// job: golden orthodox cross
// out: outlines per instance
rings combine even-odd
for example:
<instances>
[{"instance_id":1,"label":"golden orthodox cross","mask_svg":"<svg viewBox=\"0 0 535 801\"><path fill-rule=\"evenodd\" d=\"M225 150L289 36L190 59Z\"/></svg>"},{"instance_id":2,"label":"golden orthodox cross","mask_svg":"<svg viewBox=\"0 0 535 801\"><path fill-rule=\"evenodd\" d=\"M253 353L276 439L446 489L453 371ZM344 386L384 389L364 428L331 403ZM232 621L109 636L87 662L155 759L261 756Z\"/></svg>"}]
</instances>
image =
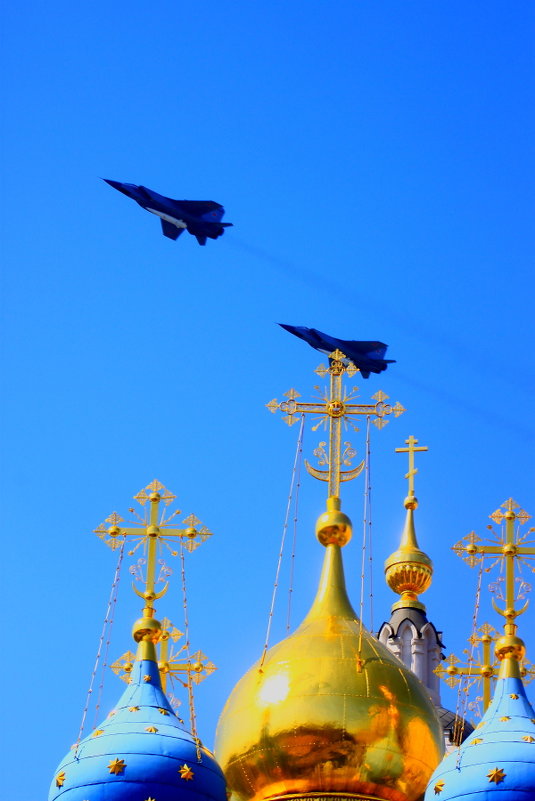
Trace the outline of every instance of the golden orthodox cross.
<instances>
[{"instance_id":1,"label":"golden orthodox cross","mask_svg":"<svg viewBox=\"0 0 535 801\"><path fill-rule=\"evenodd\" d=\"M191 552L206 540L212 533L192 514L183 521L185 528L174 528L169 524L181 511L177 510L165 518L165 508L177 498L158 481L155 480L133 497L143 508L148 504L143 517L133 507L129 510L137 519L138 523L129 527L123 527L119 525L124 520L115 511L94 532L112 549L118 548L132 537L134 546L128 553L132 556L143 545L144 557L136 566L130 569L135 578L144 585L143 591L139 590L133 581L133 588L136 594L145 600L147 613L153 613L152 602L166 594L168 587L166 577L170 572L162 559L158 560L158 553L165 545L173 556L177 556L179 552L170 546L177 545ZM162 590L156 591L156 585L165 581ZM141 563L145 565L145 571L141 570ZM164 510L160 513L160 507L163 503ZM157 576L158 565L160 569Z\"/></svg>"},{"instance_id":2,"label":"golden orthodox cross","mask_svg":"<svg viewBox=\"0 0 535 801\"><path fill-rule=\"evenodd\" d=\"M142 620L136 622L136 626L141 622L141 627L134 631L134 639L141 644L148 638L154 648L161 638L165 644L166 639L162 624L155 620L153 602L166 594L168 587L167 577L171 572L162 558L157 558L164 545L173 556L181 555L182 563L184 606L187 621L187 607L183 553L184 549L192 552L212 534L194 515L189 515L183 522L186 528L175 528L169 524L181 512L177 509L167 517L165 510L177 497L155 480L133 497L143 508L149 503L142 516L132 507L129 511L139 521L128 527L120 527L123 518L114 512L106 520L107 526L103 523L95 531L102 540L113 549L124 546L130 537L134 546L127 554L131 557L143 545L144 556L130 570L134 577L133 586L134 592L145 601ZM193 681L199 683L203 671L210 665L212 671L216 667L202 661L207 658L200 652L189 657L189 637L184 647L188 658L183 663L165 660L160 672L171 672L172 664L177 674L185 672L188 681L182 682L188 689L191 730L197 745L198 755L200 747L196 732L195 712L193 694ZM136 657L129 652L112 666L116 673L126 673L126 680ZM136 579L144 586L142 591L135 584ZM168 645L164 645L164 655L169 656ZM155 589L160 582L164 584L160 590ZM171 545L179 545L179 550L174 550ZM192 675L199 677L192 680ZM160 512L161 503L164 509Z\"/></svg>"},{"instance_id":3,"label":"golden orthodox cross","mask_svg":"<svg viewBox=\"0 0 535 801\"><path fill-rule=\"evenodd\" d=\"M163 692L167 692L167 682L168 676L176 678L186 689L192 680L197 685L217 669L216 667L200 650L189 656L187 644L183 644L176 651L173 647L185 634L175 627L167 617L161 621L161 632L157 646L158 665ZM128 682L136 655L128 651L116 660L111 666L112 670L124 681Z\"/></svg>"},{"instance_id":4,"label":"golden orthodox cross","mask_svg":"<svg viewBox=\"0 0 535 801\"><path fill-rule=\"evenodd\" d=\"M465 664L461 664L460 659L452 653L446 660L447 667L440 665L433 671L452 688L458 684L466 677L467 683L463 689L463 693L468 693L471 687L477 683L483 682L483 707L485 712L490 703L492 679L497 676L496 661L491 652L491 646L501 635L490 625L485 623L468 639L472 646L472 651L464 650L467 659ZM480 645L482 651L481 656L473 654L473 649Z\"/></svg>"},{"instance_id":5,"label":"golden orthodox cross","mask_svg":"<svg viewBox=\"0 0 535 801\"><path fill-rule=\"evenodd\" d=\"M534 532L535 528L531 528L522 536L519 530L515 530L515 522L522 526L530 517L511 497L489 516L495 523L500 524L505 520L505 530L500 533L494 531L492 525L487 526L495 535L496 539L488 540L491 544L487 545L479 544L484 541L473 531L453 546L453 551L472 567L480 563L487 557L494 558L494 562L486 569L487 573L498 563L505 567L505 594L499 596L505 603L505 608L499 608L493 596L492 601L494 609L505 618L505 635L514 635L517 627L515 622L516 618L526 610L529 600L519 609L515 609L516 602L524 597L524 593L530 588L519 578L515 578L515 568L525 564L534 572L532 561L535 556L535 540L528 540L528 536ZM490 589L496 592L500 590L499 584ZM514 589L519 583L519 591Z\"/></svg>"},{"instance_id":6,"label":"golden orthodox cross","mask_svg":"<svg viewBox=\"0 0 535 801\"><path fill-rule=\"evenodd\" d=\"M351 447L349 442L344 443L345 449L342 453L342 426L357 430L356 421L360 415L371 419L379 429L388 423L386 417L392 413L396 418L406 410L397 402L394 406L385 402L389 397L379 390L372 398L375 402L371 404L360 404L353 402L357 392L356 386L349 393L344 389L342 380L344 373L351 377L358 372L358 368L339 350L335 350L329 357L329 368L321 365L314 371L322 377L330 375L329 392L322 393L317 401L309 402L301 402L297 400L300 396L293 388L284 394L287 399L279 403L276 399L265 405L274 413L279 410L286 414L282 419L290 426L296 423L301 415L312 414L319 417L318 423L312 427L315 431L322 425L329 430L329 452L324 451L325 441L313 452L318 459L320 465L328 465L328 470L319 470L313 467L305 460L307 471L317 479L328 482L328 497L339 497L341 482L350 480L359 475L364 466L364 461L353 470L343 471L342 465L349 466L356 453Z\"/></svg>"},{"instance_id":7,"label":"golden orthodox cross","mask_svg":"<svg viewBox=\"0 0 535 801\"><path fill-rule=\"evenodd\" d=\"M415 452L423 452L428 451L428 447L424 446L416 447L419 441L411 434L405 442L408 447L404 448L395 448L396 453L409 453L409 469L405 477L409 482L409 496L414 496L414 477L418 471L414 464L414 456Z\"/></svg>"}]
</instances>

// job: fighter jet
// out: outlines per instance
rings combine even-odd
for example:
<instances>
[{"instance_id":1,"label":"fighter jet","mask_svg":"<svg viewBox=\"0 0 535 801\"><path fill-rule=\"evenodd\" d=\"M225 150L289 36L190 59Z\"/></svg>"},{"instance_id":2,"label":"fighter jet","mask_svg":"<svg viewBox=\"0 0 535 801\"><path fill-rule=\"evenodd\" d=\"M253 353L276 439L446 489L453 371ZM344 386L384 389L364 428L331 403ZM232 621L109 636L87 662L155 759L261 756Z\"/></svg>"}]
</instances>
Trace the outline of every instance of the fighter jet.
<instances>
[{"instance_id":1,"label":"fighter jet","mask_svg":"<svg viewBox=\"0 0 535 801\"><path fill-rule=\"evenodd\" d=\"M325 354L329 355L337 349L343 352L347 359L353 362L365 379L369 378L371 372L379 373L387 369L387 365L396 361L384 359L388 345L381 342L375 341L357 341L337 339L312 328L279 324L283 328L306 342L315 349Z\"/></svg>"},{"instance_id":2,"label":"fighter jet","mask_svg":"<svg viewBox=\"0 0 535 801\"><path fill-rule=\"evenodd\" d=\"M232 223L220 222L225 212L223 206L213 201L181 200L176 200L163 196L144 186L104 179L106 183L137 202L144 209L160 217L163 235L175 241L186 228L189 233L195 236L199 244L205 246L207 238L215 239L222 235L226 227L232 226Z\"/></svg>"}]
</instances>

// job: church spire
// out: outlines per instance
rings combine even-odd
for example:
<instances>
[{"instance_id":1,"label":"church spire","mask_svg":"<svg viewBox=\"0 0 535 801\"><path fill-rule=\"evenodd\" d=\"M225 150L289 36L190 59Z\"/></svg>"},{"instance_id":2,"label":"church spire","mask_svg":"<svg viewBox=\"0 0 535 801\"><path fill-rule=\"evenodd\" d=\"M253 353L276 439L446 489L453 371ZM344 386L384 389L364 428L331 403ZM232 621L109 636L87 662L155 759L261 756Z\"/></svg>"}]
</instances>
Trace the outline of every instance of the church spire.
<instances>
[{"instance_id":1,"label":"church spire","mask_svg":"<svg viewBox=\"0 0 535 801\"><path fill-rule=\"evenodd\" d=\"M408 447L396 448L396 453L407 453L409 458L409 468L405 476L408 481L408 493L404 503L406 511L406 518L399 548L385 561L385 575L387 583L392 590L401 596L399 601L395 603L392 608L393 613L396 609L409 608L418 609L425 613L425 605L418 600L418 595L427 590L431 583L433 569L431 559L419 548L415 532L414 511L419 507L414 488L414 477L418 471L414 464L414 453L419 452L424 452L429 449L425 446L418 446L418 440L411 434L405 442Z\"/></svg>"},{"instance_id":2,"label":"church spire","mask_svg":"<svg viewBox=\"0 0 535 801\"><path fill-rule=\"evenodd\" d=\"M435 671L443 659L441 634L427 618L425 605L419 600L419 595L428 589L432 581L433 568L431 560L427 554L420 549L416 536L414 514L418 506L414 478L418 471L415 465L415 454L428 451L427 446L419 446L416 438L411 434L405 441L406 447L397 448L395 452L408 454L408 470L404 477L408 482L408 492L404 502L406 516L399 547L385 562L385 578L390 588L401 597L394 603L389 621L382 624L377 635L380 642L384 643L404 664L412 670L425 685L441 716L447 746L451 745L451 733L456 725L456 716L441 707L440 690L440 681Z\"/></svg>"},{"instance_id":3,"label":"church spire","mask_svg":"<svg viewBox=\"0 0 535 801\"><path fill-rule=\"evenodd\" d=\"M268 404L269 410L286 412L285 422L291 425L303 415L314 413L329 432L329 443L321 442L315 453L324 471L306 464L309 474L328 484L327 508L316 523L316 536L324 548L323 569L316 596L307 616L294 632L264 653L261 659L244 675L229 698L220 719L216 737L216 753L224 769L232 801L306 801L319 796L324 801L380 801L395 798L399 801L419 801L427 779L440 757L442 746L440 727L425 688L358 620L346 591L341 550L351 539L351 520L341 511L340 484L358 476L364 465L345 471L355 454L349 442L342 443L342 425L356 427L357 414L371 419L381 428L387 421L384 416L401 414L403 407L387 405L384 393L377 393L372 404L355 404L355 390L347 394L342 385L343 373L353 375L356 371L339 350L330 354L330 365L315 372L330 376L330 388L314 403L301 403L295 390L286 393L287 400Z\"/></svg>"}]
</instances>

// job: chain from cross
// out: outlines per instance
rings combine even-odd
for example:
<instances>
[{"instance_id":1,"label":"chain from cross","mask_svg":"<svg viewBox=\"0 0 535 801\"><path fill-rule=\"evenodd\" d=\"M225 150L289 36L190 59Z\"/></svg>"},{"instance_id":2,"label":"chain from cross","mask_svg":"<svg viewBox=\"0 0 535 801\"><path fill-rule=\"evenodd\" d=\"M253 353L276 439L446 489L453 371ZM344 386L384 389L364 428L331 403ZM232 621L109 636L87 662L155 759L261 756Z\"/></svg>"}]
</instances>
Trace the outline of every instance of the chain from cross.
<instances>
[{"instance_id":1,"label":"chain from cross","mask_svg":"<svg viewBox=\"0 0 535 801\"><path fill-rule=\"evenodd\" d=\"M405 442L408 447L404 448L395 448L396 453L409 453L409 469L405 476L409 483L409 490L408 494L410 498L415 495L414 488L414 477L418 471L414 464L414 454L417 452L423 452L428 451L428 446L415 447L418 445L418 440L411 434Z\"/></svg>"},{"instance_id":2,"label":"chain from cross","mask_svg":"<svg viewBox=\"0 0 535 801\"><path fill-rule=\"evenodd\" d=\"M328 482L328 497L339 497L340 483L354 479L362 472L364 461L351 470L342 471L342 464L348 465L355 454L348 442L344 442L345 450L342 454L342 426L352 428L357 432L356 420L360 416L371 418L373 423L380 429L388 423L387 417L392 413L396 418L406 410L398 402L394 405L386 403L389 397L379 390L372 398L376 403L370 404L360 404L353 402L359 388L355 387L348 393L343 387L343 375L353 376L360 370L339 350L335 350L329 357L329 367L321 365L314 371L322 377L330 376L329 392L324 392L316 402L301 402L297 400L300 396L293 388L284 394L287 399L279 403L275 398L266 405L273 414L280 410L286 415L282 419L290 426L296 423L301 415L311 414L319 416L319 422L312 427L314 431L323 426L329 429L329 452L323 451L323 442L317 450L321 464L328 464L328 471L319 470L305 461L306 470L317 479Z\"/></svg>"},{"instance_id":3,"label":"chain from cross","mask_svg":"<svg viewBox=\"0 0 535 801\"><path fill-rule=\"evenodd\" d=\"M514 620L528 608L529 600L518 610L514 606L522 594L515 593L515 569L525 565L534 573L533 559L535 555L535 540L527 538L534 532L535 528L530 528L523 536L515 524L523 525L531 517L510 497L493 513L489 516L496 524L502 524L505 520L505 531L495 532L491 524L486 527L495 534L495 539L487 539L492 544L484 545L482 539L473 531L453 546L454 552L472 567L480 563L486 558L494 558L493 563L485 569L487 573L498 563L505 566L505 590L504 594L505 608L500 608L493 597L492 602L495 611L505 618L505 635L515 635L517 626ZM521 581L521 588L524 592L529 585Z\"/></svg>"},{"instance_id":4,"label":"chain from cross","mask_svg":"<svg viewBox=\"0 0 535 801\"><path fill-rule=\"evenodd\" d=\"M134 547L127 553L131 556L143 545L144 557L140 562L146 565L144 577L135 567L131 569L135 577L144 584L144 590L140 590L133 584L134 592L146 601L147 609L151 609L152 602L160 598L167 592L169 582L165 581L163 588L157 592L156 585L162 582L170 571L162 560L159 560L160 568L160 575L156 576L158 564L158 550L166 546L172 556L177 556L180 551L172 549L171 544L176 544L190 552L194 550L213 534L192 514L184 519L185 528L173 528L169 523L181 512L177 509L166 518L165 509L177 498L158 481L155 480L133 497L143 508L148 504L142 517L133 507L128 510L139 522L129 528L118 525L125 521L114 511L94 532L112 549L118 548L130 538L134 541ZM163 503L164 510L160 513L160 507Z\"/></svg>"},{"instance_id":5,"label":"chain from cross","mask_svg":"<svg viewBox=\"0 0 535 801\"><path fill-rule=\"evenodd\" d=\"M176 649L172 647L185 635L166 618L161 621L161 632L157 646L158 667L163 691L167 693L167 683L168 677L175 678L186 688L193 682L198 685L218 668L200 651L188 655L188 647L185 643ZM131 651L127 651L111 665L111 669L124 681L129 683L136 656Z\"/></svg>"}]
</instances>

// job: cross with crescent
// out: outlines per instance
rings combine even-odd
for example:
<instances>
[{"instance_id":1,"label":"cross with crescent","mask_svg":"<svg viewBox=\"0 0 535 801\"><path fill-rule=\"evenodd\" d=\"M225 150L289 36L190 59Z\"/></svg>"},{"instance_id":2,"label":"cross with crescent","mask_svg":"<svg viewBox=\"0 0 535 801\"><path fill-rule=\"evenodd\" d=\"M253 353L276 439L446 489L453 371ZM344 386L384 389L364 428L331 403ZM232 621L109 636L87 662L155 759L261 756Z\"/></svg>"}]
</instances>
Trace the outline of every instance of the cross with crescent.
<instances>
[{"instance_id":1,"label":"cross with crescent","mask_svg":"<svg viewBox=\"0 0 535 801\"><path fill-rule=\"evenodd\" d=\"M275 398L266 405L273 414L280 410L286 415L282 419L290 426L296 423L301 415L312 414L319 417L319 421L312 429L316 430L322 425L329 430L329 453L324 450L325 441L313 452L318 458L320 465L327 465L329 470L320 470L312 466L305 460L305 465L308 472L317 479L328 482L328 497L339 497L340 489L340 482L351 480L360 474L364 466L362 461L357 467L347 471L342 470L342 464L349 466L356 453L347 441L342 453L342 426L357 430L356 421L360 415L371 419L378 428L384 427L389 420L384 419L392 413L396 418L406 410L398 402L394 405L386 403L389 397L379 390L373 397L375 403L361 404L353 402L357 392L356 386L349 393L343 389L343 375L354 376L359 370L340 350L336 350L329 355L329 368L321 365L314 371L322 377L330 375L329 393L325 392L314 402L301 402L297 400L300 396L293 388L284 394L287 399L279 403Z\"/></svg>"},{"instance_id":2,"label":"cross with crescent","mask_svg":"<svg viewBox=\"0 0 535 801\"><path fill-rule=\"evenodd\" d=\"M131 557L139 547L143 546L145 558L139 561L147 564L143 575L137 568L131 568L134 578L144 584L143 590L139 590L133 581L134 592L145 600L147 613L153 614L152 602L160 598L167 592L169 582L165 581L163 588L157 592L156 585L164 580L169 571L162 559L158 560L158 547L165 545L173 556L177 556L179 551L171 549L171 542L191 552L213 534L193 515L189 515L183 522L186 528L174 528L169 525L171 520L180 514L180 510L176 510L166 518L164 510L160 515L160 504L166 507L177 498L158 481L155 480L133 497L143 507L149 503L143 518L133 507L129 510L137 519L139 523L130 527L121 527L122 518L114 511L94 532L112 549L118 548L130 538L137 541L129 552ZM160 567L159 575L157 575L158 563Z\"/></svg>"},{"instance_id":3,"label":"cross with crescent","mask_svg":"<svg viewBox=\"0 0 535 801\"><path fill-rule=\"evenodd\" d=\"M526 584L519 592L515 592L515 571L515 567L526 564L533 573L535 569L532 563L535 553L534 540L527 540L528 536L534 532L535 528L530 528L523 536L519 531L515 531L515 523L522 525L531 517L510 497L490 517L495 523L500 524L505 520L505 532L496 533L496 540L487 540L492 544L482 545L482 539L473 531L453 546L454 552L472 567L482 562L485 557L495 557L494 562L487 568L487 572L499 562L505 561L505 594L503 598L505 605L504 609L500 608L492 597L493 608L506 619L504 630L506 635L514 635L516 631L515 619L526 610L529 600L519 609L515 609L515 602L523 597L523 590L528 589ZM488 529L493 530L492 524Z\"/></svg>"}]
</instances>

